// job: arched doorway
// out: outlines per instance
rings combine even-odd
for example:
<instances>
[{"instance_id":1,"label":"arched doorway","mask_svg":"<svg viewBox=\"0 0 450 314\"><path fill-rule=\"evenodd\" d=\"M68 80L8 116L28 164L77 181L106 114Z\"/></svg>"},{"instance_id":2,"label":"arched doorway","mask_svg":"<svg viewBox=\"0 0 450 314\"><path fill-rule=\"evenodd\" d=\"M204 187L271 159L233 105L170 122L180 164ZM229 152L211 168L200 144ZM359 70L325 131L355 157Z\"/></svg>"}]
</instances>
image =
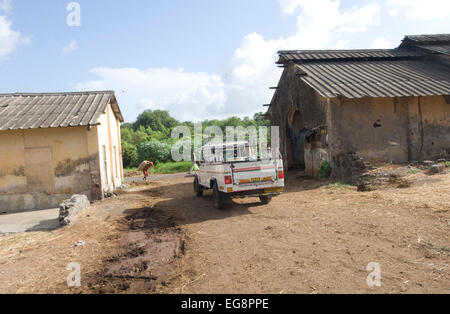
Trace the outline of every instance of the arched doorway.
<instances>
[{"instance_id":1,"label":"arched doorway","mask_svg":"<svg viewBox=\"0 0 450 314\"><path fill-rule=\"evenodd\" d=\"M302 135L305 130L303 116L299 110L295 107L290 110L287 120L288 121L287 128L287 143L289 160L288 160L290 168L305 168L304 151L304 138Z\"/></svg>"}]
</instances>

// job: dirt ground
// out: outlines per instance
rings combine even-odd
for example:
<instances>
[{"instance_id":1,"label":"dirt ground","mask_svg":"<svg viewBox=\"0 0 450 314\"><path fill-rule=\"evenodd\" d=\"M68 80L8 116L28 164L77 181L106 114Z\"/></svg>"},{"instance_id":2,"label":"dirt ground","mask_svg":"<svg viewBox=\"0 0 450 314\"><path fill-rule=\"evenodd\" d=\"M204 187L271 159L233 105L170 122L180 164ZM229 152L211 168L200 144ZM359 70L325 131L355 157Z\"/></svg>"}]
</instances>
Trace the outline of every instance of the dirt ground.
<instances>
[{"instance_id":1,"label":"dirt ground","mask_svg":"<svg viewBox=\"0 0 450 314\"><path fill-rule=\"evenodd\" d=\"M87 210L69 227L50 232L34 232L0 236L0 293L266 293L450 293L450 193L450 173L428 176L422 172L409 174L407 187L386 186L379 190L359 193L353 186L329 185L325 182L297 177L296 172L288 172L286 193L273 200L271 204L262 207L256 198L236 200L229 209L221 211L213 209L211 195L208 191L203 199L196 198L192 190L192 179L182 175L154 177L150 183L131 183L130 188L118 197L97 203ZM382 287L370 289L366 283L368 263L379 263L381 267ZM82 287L68 288L66 278L70 272L66 267L72 261L81 265ZM76 246L77 241L83 241L84 245Z\"/></svg>"}]
</instances>

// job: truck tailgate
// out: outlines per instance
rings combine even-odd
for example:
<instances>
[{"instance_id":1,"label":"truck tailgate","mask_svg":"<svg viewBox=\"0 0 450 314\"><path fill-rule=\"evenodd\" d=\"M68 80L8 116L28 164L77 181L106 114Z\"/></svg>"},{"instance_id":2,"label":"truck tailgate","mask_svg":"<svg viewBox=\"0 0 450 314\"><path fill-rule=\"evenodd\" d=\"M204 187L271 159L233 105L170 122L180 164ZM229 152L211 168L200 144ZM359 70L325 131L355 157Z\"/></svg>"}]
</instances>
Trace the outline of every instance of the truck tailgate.
<instances>
[{"instance_id":1,"label":"truck tailgate","mask_svg":"<svg viewBox=\"0 0 450 314\"><path fill-rule=\"evenodd\" d=\"M233 179L234 184L239 186L248 185L266 185L276 181L278 179L276 162L272 161L266 161L262 163L260 162L247 162L235 163L232 165Z\"/></svg>"}]
</instances>

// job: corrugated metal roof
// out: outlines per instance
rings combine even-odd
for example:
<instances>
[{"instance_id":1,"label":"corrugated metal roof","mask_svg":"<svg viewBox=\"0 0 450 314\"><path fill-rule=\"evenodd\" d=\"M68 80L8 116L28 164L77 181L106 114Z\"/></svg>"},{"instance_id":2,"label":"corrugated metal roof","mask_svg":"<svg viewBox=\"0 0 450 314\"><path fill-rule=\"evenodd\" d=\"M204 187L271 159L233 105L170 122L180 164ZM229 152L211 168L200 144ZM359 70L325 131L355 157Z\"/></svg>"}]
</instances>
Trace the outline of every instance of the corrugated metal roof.
<instances>
[{"instance_id":1,"label":"corrugated metal roof","mask_svg":"<svg viewBox=\"0 0 450 314\"><path fill-rule=\"evenodd\" d=\"M67 127L97 125L100 117L105 111L108 104L111 103L114 112L119 121L123 122L123 118L114 95L114 91L100 91L98 92L53 93L46 93L34 94L28 93L0 94L0 130L9 130L26 129Z\"/></svg>"},{"instance_id":2,"label":"corrugated metal roof","mask_svg":"<svg viewBox=\"0 0 450 314\"><path fill-rule=\"evenodd\" d=\"M428 53L437 53L441 54L450 55L450 34L439 34L435 35L419 35L405 36L405 37L400 47L403 48L409 49L419 48L426 51Z\"/></svg>"},{"instance_id":3,"label":"corrugated metal roof","mask_svg":"<svg viewBox=\"0 0 450 314\"><path fill-rule=\"evenodd\" d=\"M427 50L428 52L435 53L450 55L450 45L441 45L437 46L431 45L417 45L416 47Z\"/></svg>"},{"instance_id":4,"label":"corrugated metal roof","mask_svg":"<svg viewBox=\"0 0 450 314\"><path fill-rule=\"evenodd\" d=\"M328 60L336 60L381 59L400 58L419 57L422 55L415 51L404 49L390 49L378 50L375 49L371 50L289 50L279 51L280 59L278 63L285 63L290 61L297 62Z\"/></svg>"},{"instance_id":5,"label":"corrugated metal roof","mask_svg":"<svg viewBox=\"0 0 450 314\"><path fill-rule=\"evenodd\" d=\"M446 42L450 42L450 34L432 34L430 35L411 35L405 36L404 42L405 41L411 41L420 44L432 44Z\"/></svg>"},{"instance_id":6,"label":"corrugated metal roof","mask_svg":"<svg viewBox=\"0 0 450 314\"><path fill-rule=\"evenodd\" d=\"M398 97L444 95L450 95L450 72L448 67L436 63L416 60L393 60L389 61L359 61L303 63L297 65L302 80L319 92L323 97L332 98L342 96L349 98L376 97Z\"/></svg>"}]
</instances>

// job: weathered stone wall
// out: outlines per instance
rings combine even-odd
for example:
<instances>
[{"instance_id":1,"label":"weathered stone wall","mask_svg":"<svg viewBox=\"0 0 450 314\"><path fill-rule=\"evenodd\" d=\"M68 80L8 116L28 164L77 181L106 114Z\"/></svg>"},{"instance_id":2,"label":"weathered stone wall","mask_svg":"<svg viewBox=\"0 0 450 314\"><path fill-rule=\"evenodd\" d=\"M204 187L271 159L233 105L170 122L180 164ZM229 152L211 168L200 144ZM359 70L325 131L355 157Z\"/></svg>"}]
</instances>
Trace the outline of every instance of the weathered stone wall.
<instances>
[{"instance_id":1,"label":"weathered stone wall","mask_svg":"<svg viewBox=\"0 0 450 314\"><path fill-rule=\"evenodd\" d=\"M89 130L85 127L76 127L72 128L40 129L17 131L0 131L0 212L9 212L50 208L57 208L61 202L75 194L84 194L92 200L101 199L101 184L100 178L97 132L96 126Z\"/></svg>"},{"instance_id":2,"label":"weathered stone wall","mask_svg":"<svg viewBox=\"0 0 450 314\"><path fill-rule=\"evenodd\" d=\"M332 150L333 156L340 152L354 152L365 159L372 162L389 162L400 163L408 161L408 134L407 130L408 120L408 106L406 102L402 101L395 101L391 98L377 98L347 99L343 98L334 104L335 108L330 124L334 125L333 131Z\"/></svg>"},{"instance_id":3,"label":"weathered stone wall","mask_svg":"<svg viewBox=\"0 0 450 314\"><path fill-rule=\"evenodd\" d=\"M322 148L324 147L308 144L307 143L305 150L305 175L312 177L318 177L320 170L322 165L325 161L330 162L328 148Z\"/></svg>"},{"instance_id":4,"label":"weathered stone wall","mask_svg":"<svg viewBox=\"0 0 450 314\"><path fill-rule=\"evenodd\" d=\"M292 63L286 66L275 93L268 111L272 126L280 126L280 147L284 160L286 169L295 165L294 154L295 147L288 135L294 130L305 128L311 129L318 126L327 124L327 101L323 98L313 89L303 82L297 74L298 70L297 66Z\"/></svg>"},{"instance_id":5,"label":"weathered stone wall","mask_svg":"<svg viewBox=\"0 0 450 314\"><path fill-rule=\"evenodd\" d=\"M434 96L432 97L415 97L410 102L409 125L409 129L411 141L410 156L410 160L434 160L442 158L450 158L450 97ZM422 143L422 125L423 127L423 146Z\"/></svg>"},{"instance_id":6,"label":"weathered stone wall","mask_svg":"<svg viewBox=\"0 0 450 314\"><path fill-rule=\"evenodd\" d=\"M367 161L375 163L380 162L386 162L401 163L426 159L435 159L448 157L450 153L450 106L443 97L431 97L377 98L349 99L335 99L330 101L331 113L329 118L330 130L330 145L333 157L340 152L348 153L352 152L356 153Z\"/></svg>"}]
</instances>

